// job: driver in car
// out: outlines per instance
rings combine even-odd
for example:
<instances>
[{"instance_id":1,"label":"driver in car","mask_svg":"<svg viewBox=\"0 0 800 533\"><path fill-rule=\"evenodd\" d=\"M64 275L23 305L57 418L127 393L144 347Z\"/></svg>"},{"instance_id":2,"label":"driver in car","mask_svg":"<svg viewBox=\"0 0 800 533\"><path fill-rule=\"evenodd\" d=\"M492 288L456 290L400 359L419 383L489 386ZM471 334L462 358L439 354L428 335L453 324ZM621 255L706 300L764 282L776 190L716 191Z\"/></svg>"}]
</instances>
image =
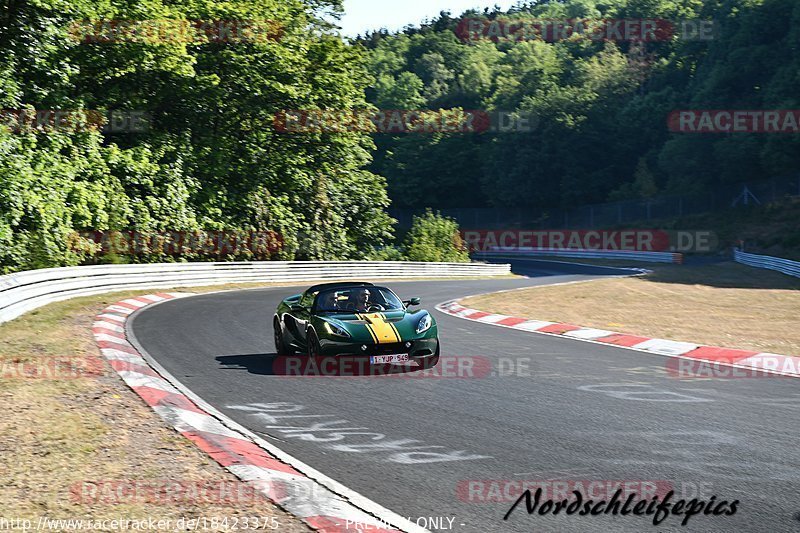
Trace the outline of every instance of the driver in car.
<instances>
[{"instance_id":1,"label":"driver in car","mask_svg":"<svg viewBox=\"0 0 800 533\"><path fill-rule=\"evenodd\" d=\"M360 313L368 311L370 307L376 305L370 302L370 291L366 289L356 289L350 297L348 304L348 308L352 307L355 311Z\"/></svg>"},{"instance_id":2,"label":"driver in car","mask_svg":"<svg viewBox=\"0 0 800 533\"><path fill-rule=\"evenodd\" d=\"M324 296L324 300L322 303L322 309L326 311L338 311L339 307L337 299L337 294L334 292L330 292Z\"/></svg>"}]
</instances>

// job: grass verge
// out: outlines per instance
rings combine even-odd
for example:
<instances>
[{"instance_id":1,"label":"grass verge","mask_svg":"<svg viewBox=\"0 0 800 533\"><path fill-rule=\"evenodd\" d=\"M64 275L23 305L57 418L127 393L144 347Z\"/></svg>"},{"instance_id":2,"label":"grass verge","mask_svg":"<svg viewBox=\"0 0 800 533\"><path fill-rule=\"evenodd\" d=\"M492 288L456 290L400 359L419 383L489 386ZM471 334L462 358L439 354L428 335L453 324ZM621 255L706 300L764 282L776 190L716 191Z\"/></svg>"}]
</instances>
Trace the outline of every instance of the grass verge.
<instances>
[{"instance_id":1,"label":"grass verge","mask_svg":"<svg viewBox=\"0 0 800 533\"><path fill-rule=\"evenodd\" d=\"M569 285L525 289L468 298L461 302L464 306L499 314L572 324L644 336L800 356L800 332L797 328L797 318L800 314L800 280L774 272L726 262L700 266L647 265L654 273L643 277L606 279Z\"/></svg>"},{"instance_id":2,"label":"grass verge","mask_svg":"<svg viewBox=\"0 0 800 533\"><path fill-rule=\"evenodd\" d=\"M6 519L30 519L35 526L40 518L86 520L171 520L168 530L178 530L179 519L207 519L208 531L229 531L233 520L254 516L278 525L283 532L311 531L303 523L262 498L244 490L235 477L178 434L131 391L101 357L90 332L93 319L105 306L128 297L155 292L139 291L88 297L52 304L0 326L0 395L6 416L0 417L0 506ZM20 369L49 368L45 361L67 357L82 367L80 360L100 361L100 372L76 378L45 372L37 377ZM228 526L210 523L212 517L228 517Z\"/></svg>"}]
</instances>

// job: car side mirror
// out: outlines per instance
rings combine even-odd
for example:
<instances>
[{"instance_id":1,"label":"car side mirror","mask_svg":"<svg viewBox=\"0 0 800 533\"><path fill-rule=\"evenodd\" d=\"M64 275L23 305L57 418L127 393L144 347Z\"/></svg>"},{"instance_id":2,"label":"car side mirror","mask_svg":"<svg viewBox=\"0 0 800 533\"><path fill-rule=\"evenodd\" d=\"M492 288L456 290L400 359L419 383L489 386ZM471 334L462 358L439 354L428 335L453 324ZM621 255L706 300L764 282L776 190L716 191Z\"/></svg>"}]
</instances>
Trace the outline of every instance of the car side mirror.
<instances>
[{"instance_id":1,"label":"car side mirror","mask_svg":"<svg viewBox=\"0 0 800 533\"><path fill-rule=\"evenodd\" d=\"M297 303L293 304L291 304L290 309L291 311L300 312L298 311L303 311L305 308L301 305Z\"/></svg>"},{"instance_id":2,"label":"car side mirror","mask_svg":"<svg viewBox=\"0 0 800 533\"><path fill-rule=\"evenodd\" d=\"M408 307L411 306L416 306L420 305L421 301L420 297L415 297L410 299L403 303Z\"/></svg>"}]
</instances>

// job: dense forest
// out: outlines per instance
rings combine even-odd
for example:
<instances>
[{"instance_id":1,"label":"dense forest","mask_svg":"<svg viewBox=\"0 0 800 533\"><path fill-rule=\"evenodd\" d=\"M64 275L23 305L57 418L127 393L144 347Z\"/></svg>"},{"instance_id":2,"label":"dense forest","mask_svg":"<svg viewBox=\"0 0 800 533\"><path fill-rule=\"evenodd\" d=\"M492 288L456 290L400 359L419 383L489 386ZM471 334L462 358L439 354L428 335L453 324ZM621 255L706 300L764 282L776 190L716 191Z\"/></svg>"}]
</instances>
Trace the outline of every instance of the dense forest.
<instances>
[{"instance_id":1,"label":"dense forest","mask_svg":"<svg viewBox=\"0 0 800 533\"><path fill-rule=\"evenodd\" d=\"M237 230L247 232L276 232L282 246L269 248L271 258L360 258L392 236L385 179L366 170L374 147L369 135L293 136L274 132L272 115L285 108L365 107L364 92L370 81L363 49L346 44L322 17L341 9L340 0L285 0L191 1L3 0L0 10L0 110L145 110L151 119L146 131L107 132L92 128L0 128L0 270L78 264L95 254L92 243L80 237L80 230L191 231ZM281 29L260 39L178 38L174 32L152 39L124 38L94 21L273 21ZM76 21L85 21L102 38L76 38ZM157 252L136 259L165 259Z\"/></svg>"},{"instance_id":2,"label":"dense forest","mask_svg":"<svg viewBox=\"0 0 800 533\"><path fill-rule=\"evenodd\" d=\"M800 4L795 0L542 0L501 12L447 14L397 33L377 32L354 40L339 36L335 23L343 8L341 0L253 0L173 2L169 0L0 0L0 265L0 272L106 260L85 231L187 232L224 231L275 236L262 250L245 249L216 259L353 259L402 256L393 248L394 228L386 207L562 206L707 188L717 183L761 179L800 168L800 136L788 134L680 134L667 131L667 116L675 109L797 109L800 92ZM275 127L275 116L287 110L458 109L533 115L535 127L525 132L390 134L352 131L288 133ZM563 39L470 39L463 36L463 19L643 19L715 21L711 40L673 38L647 42L572 37ZM235 40L200 32L190 39L122 31L119 21L266 21L270 30ZM58 127L53 118L27 120L49 110L83 116L147 116L146 128ZM432 250L446 223L429 214L412 235L427 235L424 247L408 243L404 250ZM163 260L175 258L155 248L122 260ZM205 258L187 251L183 259Z\"/></svg>"},{"instance_id":3,"label":"dense forest","mask_svg":"<svg viewBox=\"0 0 800 533\"><path fill-rule=\"evenodd\" d=\"M400 207L571 206L664 194L700 192L717 184L759 180L800 171L800 134L690 134L669 132L666 120L673 110L800 109L800 2L790 0L541 0L525 3L507 12L468 12L455 19L445 13L420 27L410 27L399 33L375 32L357 40L370 51L369 68L375 79L367 91L369 101L383 109L456 108L525 113L536 117L532 131L507 133L376 135L377 152L370 170L387 178L393 204ZM484 31L464 36L464 20L496 21L495 28L523 27L531 21L618 20L654 19L670 28L653 39L598 38L581 33L555 39L544 30L538 39L522 32L507 36L485 24ZM713 30L707 35L695 35L690 30L706 20Z\"/></svg>"}]
</instances>

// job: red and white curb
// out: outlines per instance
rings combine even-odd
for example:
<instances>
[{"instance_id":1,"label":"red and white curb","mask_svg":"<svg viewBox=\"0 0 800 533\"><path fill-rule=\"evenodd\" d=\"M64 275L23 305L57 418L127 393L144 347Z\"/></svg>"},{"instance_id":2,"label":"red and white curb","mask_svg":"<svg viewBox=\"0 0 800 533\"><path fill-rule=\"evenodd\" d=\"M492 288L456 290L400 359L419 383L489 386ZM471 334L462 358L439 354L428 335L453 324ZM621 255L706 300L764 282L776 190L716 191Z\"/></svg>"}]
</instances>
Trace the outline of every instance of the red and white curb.
<instances>
[{"instance_id":1,"label":"red and white curb","mask_svg":"<svg viewBox=\"0 0 800 533\"><path fill-rule=\"evenodd\" d=\"M202 409L198 404L205 403L191 399L178 388L185 388L162 377L165 371L154 368L127 338L125 325L131 315L144 307L172 299L192 295L176 293L158 293L124 300L109 306L97 316L92 329L96 342L104 356L129 387L182 435L193 442L217 462L244 482L252 483L261 493L290 513L298 517L315 530L327 533L342 532L352 533L361 529L384 533L401 531L418 532L426 530L330 480L327 485L335 485L352 496L344 498L317 480L323 476L315 471L313 479L296 468L306 466L282 452L283 461L240 430L236 423L217 412L212 416L208 407ZM353 494L359 501L360 507L353 504Z\"/></svg>"},{"instance_id":2,"label":"red and white curb","mask_svg":"<svg viewBox=\"0 0 800 533\"><path fill-rule=\"evenodd\" d=\"M753 370L764 373L795 377L800 377L800 357L789 356L769 353L709 346L685 342L651 338L561 323L534 320L484 312L479 310L464 307L454 300L437 305L436 309L444 313L460 318L477 322L529 332L559 336L572 339L621 347L671 357L692 360L716 365Z\"/></svg>"}]
</instances>

